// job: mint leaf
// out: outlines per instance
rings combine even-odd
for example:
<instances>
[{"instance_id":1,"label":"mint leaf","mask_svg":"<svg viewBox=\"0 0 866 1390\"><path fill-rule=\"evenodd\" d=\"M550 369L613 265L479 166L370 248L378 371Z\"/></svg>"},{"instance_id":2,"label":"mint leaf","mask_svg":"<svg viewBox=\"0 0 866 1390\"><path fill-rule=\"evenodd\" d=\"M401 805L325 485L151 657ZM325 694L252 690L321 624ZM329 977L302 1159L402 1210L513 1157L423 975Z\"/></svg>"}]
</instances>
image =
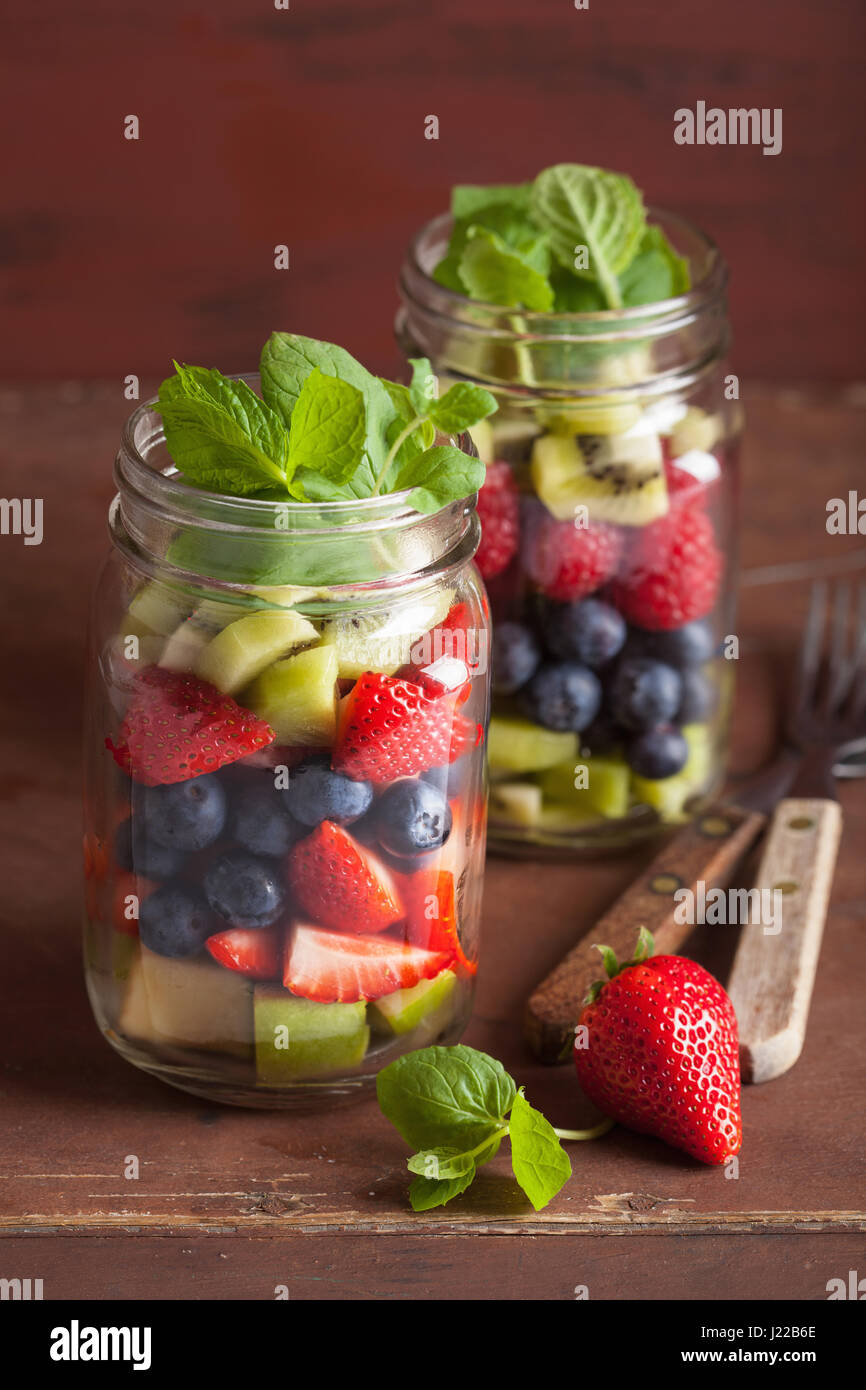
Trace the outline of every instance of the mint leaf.
<instances>
[{"instance_id":1,"label":"mint leaf","mask_svg":"<svg viewBox=\"0 0 866 1390\"><path fill-rule=\"evenodd\" d=\"M474 1173L476 1164L471 1151L462 1152L452 1147L439 1147L425 1150L412 1156L407 1162L409 1171L432 1180L449 1179L462 1176L467 1173Z\"/></svg>"},{"instance_id":2,"label":"mint leaf","mask_svg":"<svg viewBox=\"0 0 866 1390\"><path fill-rule=\"evenodd\" d=\"M609 306L600 287L596 282L580 278L563 267L557 267L552 273L550 278L554 294L554 311L567 314L595 313L607 310Z\"/></svg>"},{"instance_id":3,"label":"mint leaf","mask_svg":"<svg viewBox=\"0 0 866 1390\"><path fill-rule=\"evenodd\" d=\"M412 378L408 390L411 403L415 415L425 417L429 415L431 405L436 399L437 382L429 360L424 358L421 359L409 359L409 363L412 368Z\"/></svg>"},{"instance_id":4,"label":"mint leaf","mask_svg":"<svg viewBox=\"0 0 866 1390\"><path fill-rule=\"evenodd\" d=\"M560 164L542 171L534 182L531 197L532 218L548 234L554 254L573 274L596 280L603 290L609 308L622 308L622 298L617 278L635 256L645 231L645 213L640 192L628 176L593 167L574 164ZM586 246L590 267L584 271L575 267L575 247Z\"/></svg>"},{"instance_id":5,"label":"mint leaf","mask_svg":"<svg viewBox=\"0 0 866 1390\"><path fill-rule=\"evenodd\" d=\"M522 250L511 248L497 232L478 226L469 228L466 244L459 262L459 275L471 297L488 303L527 308L531 311L547 312L553 305L553 294L547 277L533 264L542 243L536 238L532 246Z\"/></svg>"},{"instance_id":6,"label":"mint leaf","mask_svg":"<svg viewBox=\"0 0 866 1390\"><path fill-rule=\"evenodd\" d=\"M155 410L161 413L168 451L185 480L194 485L246 497L276 483L285 488L289 441L287 432L280 417L243 382L231 379L216 370L176 365L176 375L162 382Z\"/></svg>"},{"instance_id":7,"label":"mint leaf","mask_svg":"<svg viewBox=\"0 0 866 1390\"><path fill-rule=\"evenodd\" d=\"M366 433L365 450L369 467L364 466L364 476L355 480L354 496L371 496L375 479L384 463L389 448L388 429L398 417L390 396L382 382L369 372L346 351L338 346L298 335L277 332L271 335L262 351L260 365L262 392L265 400L289 423L304 381L317 368L326 376L336 377L358 389L363 396L366 414Z\"/></svg>"},{"instance_id":8,"label":"mint leaf","mask_svg":"<svg viewBox=\"0 0 866 1390\"><path fill-rule=\"evenodd\" d=\"M497 202L479 203L470 215L455 220L446 255L433 272L433 277L448 288L463 294L472 292L461 274L461 266L467 243L479 227L496 234L523 262L542 276L546 276L550 268L550 252L547 239L529 219L526 206L515 206Z\"/></svg>"},{"instance_id":9,"label":"mint leaf","mask_svg":"<svg viewBox=\"0 0 866 1390\"><path fill-rule=\"evenodd\" d=\"M511 1156L514 1175L537 1212L545 1207L572 1176L571 1162L552 1127L542 1114L526 1101L521 1087L514 1100L509 1123L512 1151Z\"/></svg>"},{"instance_id":10,"label":"mint leaf","mask_svg":"<svg viewBox=\"0 0 866 1390\"><path fill-rule=\"evenodd\" d=\"M483 388L467 382L458 382L449 388L443 396L431 402L429 408L430 420L443 433L455 436L497 411L497 402L494 396Z\"/></svg>"},{"instance_id":11,"label":"mint leaf","mask_svg":"<svg viewBox=\"0 0 866 1390\"><path fill-rule=\"evenodd\" d=\"M461 219L479 221L483 220L477 215L483 210L491 207L504 205L514 212L529 213L532 182L516 185L457 185L452 188L451 199L451 211L455 220Z\"/></svg>"},{"instance_id":12,"label":"mint leaf","mask_svg":"<svg viewBox=\"0 0 866 1390\"><path fill-rule=\"evenodd\" d=\"M416 415L408 387L401 383L392 382L384 378L379 378L388 392L399 418L389 429L394 438ZM424 419L398 452L396 460L401 461L430 446L435 438L435 427L430 419Z\"/></svg>"},{"instance_id":13,"label":"mint leaf","mask_svg":"<svg viewBox=\"0 0 866 1390\"><path fill-rule=\"evenodd\" d=\"M474 1167L459 1177L439 1181L423 1177L416 1177L410 1185L409 1194L411 1206L415 1212L422 1212L447 1203L467 1189L471 1184L475 1175Z\"/></svg>"},{"instance_id":14,"label":"mint leaf","mask_svg":"<svg viewBox=\"0 0 866 1390\"><path fill-rule=\"evenodd\" d=\"M513 1103L516 1092L514 1082L498 1061L469 1047L458 1045L453 1047L433 1046L404 1055L379 1072L377 1079L377 1097L383 1113L414 1149L457 1148L464 1151L492 1138Z\"/></svg>"},{"instance_id":15,"label":"mint leaf","mask_svg":"<svg viewBox=\"0 0 866 1390\"><path fill-rule=\"evenodd\" d=\"M358 468L364 452L366 412L361 391L341 379L324 375L317 367L305 380L290 418L288 478L300 467L313 470L321 477L338 486L345 485Z\"/></svg>"},{"instance_id":16,"label":"mint leaf","mask_svg":"<svg viewBox=\"0 0 866 1390\"><path fill-rule=\"evenodd\" d=\"M470 457L454 446L434 446L413 457L397 471L391 491L411 489L408 501L416 510L428 514L436 512L449 503L469 496L479 490L484 480L485 468L479 459Z\"/></svg>"},{"instance_id":17,"label":"mint leaf","mask_svg":"<svg viewBox=\"0 0 866 1390\"><path fill-rule=\"evenodd\" d=\"M686 292L690 285L690 275L687 261L676 253L661 228L652 225L646 229L637 254L619 278L623 306L634 306L653 303L674 297Z\"/></svg>"}]
</instances>

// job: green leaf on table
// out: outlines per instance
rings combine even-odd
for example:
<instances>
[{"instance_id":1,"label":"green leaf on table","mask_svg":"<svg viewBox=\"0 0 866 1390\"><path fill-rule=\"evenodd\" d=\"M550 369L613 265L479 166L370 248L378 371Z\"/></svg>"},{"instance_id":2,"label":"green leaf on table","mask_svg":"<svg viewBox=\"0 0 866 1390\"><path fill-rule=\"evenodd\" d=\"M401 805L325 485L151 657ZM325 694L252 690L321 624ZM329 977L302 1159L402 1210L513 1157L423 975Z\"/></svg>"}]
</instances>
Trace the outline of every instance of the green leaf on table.
<instances>
[{"instance_id":1,"label":"green leaf on table","mask_svg":"<svg viewBox=\"0 0 866 1390\"><path fill-rule=\"evenodd\" d=\"M645 212L640 191L628 176L593 167L575 164L559 164L542 171L533 184L531 206L533 221L548 234L553 253L573 274L596 280L603 290L608 307L619 308L622 303L617 276L624 271L636 254L646 227ZM583 270L575 264L576 250L586 246L589 266Z\"/></svg>"},{"instance_id":2,"label":"green leaf on table","mask_svg":"<svg viewBox=\"0 0 866 1390\"><path fill-rule=\"evenodd\" d=\"M514 1100L509 1121L512 1165L515 1177L536 1211L543 1209L560 1190L572 1175L571 1162L552 1127L542 1114L527 1103L521 1087Z\"/></svg>"},{"instance_id":3,"label":"green leaf on table","mask_svg":"<svg viewBox=\"0 0 866 1390\"><path fill-rule=\"evenodd\" d=\"M456 1178L475 1170L475 1160L471 1151L464 1151L448 1146L441 1146L415 1153L407 1162L407 1167L411 1173L435 1180Z\"/></svg>"},{"instance_id":4,"label":"green leaf on table","mask_svg":"<svg viewBox=\"0 0 866 1390\"><path fill-rule=\"evenodd\" d=\"M428 405L429 415L435 427L445 434L457 435L497 411L497 402L494 396L483 388L467 382L458 382L453 385L440 398L432 400Z\"/></svg>"},{"instance_id":5,"label":"green leaf on table","mask_svg":"<svg viewBox=\"0 0 866 1390\"><path fill-rule=\"evenodd\" d=\"M531 311L546 312L553 307L553 293L546 275L535 267L542 241L537 237L530 246L523 249L512 248L496 231L474 225L469 231L459 265L459 274L471 297L488 303L523 308Z\"/></svg>"},{"instance_id":6,"label":"green leaf on table","mask_svg":"<svg viewBox=\"0 0 866 1390\"><path fill-rule=\"evenodd\" d=\"M421 1176L415 1177L410 1185L409 1192L410 1203L414 1212L423 1212L447 1203L467 1189L474 1179L475 1171L474 1166L459 1177L437 1180Z\"/></svg>"},{"instance_id":7,"label":"green leaf on table","mask_svg":"<svg viewBox=\"0 0 866 1390\"><path fill-rule=\"evenodd\" d=\"M377 1095L381 1110L413 1149L422 1150L446 1147L468 1150L492 1138L513 1103L516 1092L515 1083L497 1060L464 1045L450 1047L433 1046L402 1056L381 1071L377 1078Z\"/></svg>"},{"instance_id":8,"label":"green leaf on table","mask_svg":"<svg viewBox=\"0 0 866 1390\"><path fill-rule=\"evenodd\" d=\"M360 465L365 448L366 416L363 395L359 389L340 379L325 375L317 367L304 381L291 416L289 435L289 457L287 473L290 478L301 467L311 470L338 487L344 487Z\"/></svg>"},{"instance_id":9,"label":"green leaf on table","mask_svg":"<svg viewBox=\"0 0 866 1390\"><path fill-rule=\"evenodd\" d=\"M243 382L229 378L216 370L176 365L176 375L162 382L155 408L162 418L167 448L184 479L193 485L246 497L276 482L285 487L289 444L288 435L281 418Z\"/></svg>"},{"instance_id":10,"label":"green leaf on table","mask_svg":"<svg viewBox=\"0 0 866 1390\"><path fill-rule=\"evenodd\" d=\"M446 445L432 447L414 456L396 472L391 491L411 490L408 500L411 506L423 513L432 514L451 502L459 500L478 491L484 482L485 466L479 459L471 457L455 446Z\"/></svg>"}]
</instances>

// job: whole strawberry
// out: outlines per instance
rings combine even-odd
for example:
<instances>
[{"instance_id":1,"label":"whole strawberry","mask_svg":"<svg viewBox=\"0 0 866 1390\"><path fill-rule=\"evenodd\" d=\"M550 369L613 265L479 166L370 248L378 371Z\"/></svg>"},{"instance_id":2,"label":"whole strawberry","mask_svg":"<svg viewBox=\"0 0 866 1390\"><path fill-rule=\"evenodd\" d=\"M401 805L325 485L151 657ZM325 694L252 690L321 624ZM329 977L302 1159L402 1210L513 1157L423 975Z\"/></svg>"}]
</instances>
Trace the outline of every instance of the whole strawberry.
<instances>
[{"instance_id":1,"label":"whole strawberry","mask_svg":"<svg viewBox=\"0 0 866 1390\"><path fill-rule=\"evenodd\" d=\"M651 934L641 929L634 959L620 966L610 948L600 947L609 979L594 986L579 1021L574 1052L577 1074L584 1092L601 1110L633 1130L654 1135L705 1163L722 1163L741 1148L740 1083L737 1024L733 1006L722 986L700 965L681 956L654 955Z\"/></svg>"},{"instance_id":2,"label":"whole strawberry","mask_svg":"<svg viewBox=\"0 0 866 1390\"><path fill-rule=\"evenodd\" d=\"M516 484L509 465L501 461L487 465L484 483L478 494L477 511L481 525L481 540L475 558L478 568L485 579L495 578L506 568L516 553L519 539L519 499Z\"/></svg>"}]
</instances>

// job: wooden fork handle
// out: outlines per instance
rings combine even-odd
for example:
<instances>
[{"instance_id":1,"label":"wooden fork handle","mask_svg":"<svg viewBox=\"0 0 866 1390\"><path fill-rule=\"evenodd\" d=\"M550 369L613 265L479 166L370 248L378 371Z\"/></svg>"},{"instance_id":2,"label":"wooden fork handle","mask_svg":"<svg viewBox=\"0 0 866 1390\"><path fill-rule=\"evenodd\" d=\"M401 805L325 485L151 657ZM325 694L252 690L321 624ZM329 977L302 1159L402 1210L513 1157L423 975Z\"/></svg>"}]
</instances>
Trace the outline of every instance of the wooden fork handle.
<instances>
[{"instance_id":1,"label":"wooden fork handle","mask_svg":"<svg viewBox=\"0 0 866 1390\"><path fill-rule=\"evenodd\" d=\"M796 1063L803 1046L807 1019L836 860L842 822L840 804L828 799L786 799L777 804L754 887L776 893L775 912L770 899L762 922L743 925L728 988L738 1019L742 1079L759 1083L779 1076Z\"/></svg>"},{"instance_id":2,"label":"wooden fork handle","mask_svg":"<svg viewBox=\"0 0 866 1390\"><path fill-rule=\"evenodd\" d=\"M685 887L697 895L700 882L708 889L725 885L765 824L765 817L724 803L709 810L674 835L645 870L529 997L524 1017L524 1036L531 1050L541 1061L553 1064L565 1060L564 1055L583 1006L583 1000L592 983L603 973L595 943L609 945L620 960L628 960L634 952L640 925L652 932L658 954L675 952L693 929L693 925L678 919L676 892Z\"/></svg>"}]
</instances>

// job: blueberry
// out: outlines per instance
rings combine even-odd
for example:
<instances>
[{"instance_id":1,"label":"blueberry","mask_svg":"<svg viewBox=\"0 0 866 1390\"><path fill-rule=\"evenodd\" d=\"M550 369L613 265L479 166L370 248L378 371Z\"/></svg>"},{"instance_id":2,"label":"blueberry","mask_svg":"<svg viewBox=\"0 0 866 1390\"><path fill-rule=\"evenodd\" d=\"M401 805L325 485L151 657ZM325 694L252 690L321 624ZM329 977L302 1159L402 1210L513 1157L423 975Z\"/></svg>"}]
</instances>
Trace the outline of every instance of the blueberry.
<instances>
[{"instance_id":1,"label":"blueberry","mask_svg":"<svg viewBox=\"0 0 866 1390\"><path fill-rule=\"evenodd\" d=\"M154 880L173 879L180 870L184 861L184 855L178 850L159 844L148 834L143 820L137 816L128 818L119 825L115 834L114 853L116 861L121 868Z\"/></svg>"},{"instance_id":2,"label":"blueberry","mask_svg":"<svg viewBox=\"0 0 866 1390\"><path fill-rule=\"evenodd\" d=\"M702 664L713 655L716 643L711 623L707 619L696 620L676 629L652 632L635 628L630 635L630 646L634 646L636 653L654 657L668 664L681 668Z\"/></svg>"},{"instance_id":3,"label":"blueberry","mask_svg":"<svg viewBox=\"0 0 866 1390\"><path fill-rule=\"evenodd\" d=\"M464 790L473 766L473 758L471 754L465 754L452 763L431 768L420 774L421 778L433 786L439 788L448 799L459 796Z\"/></svg>"},{"instance_id":4,"label":"blueberry","mask_svg":"<svg viewBox=\"0 0 866 1390\"><path fill-rule=\"evenodd\" d=\"M685 738L678 730L670 726L663 726L640 733L629 745L627 751L627 760L632 770L640 776L654 780L672 777L683 769L688 757L689 749Z\"/></svg>"},{"instance_id":5,"label":"blueberry","mask_svg":"<svg viewBox=\"0 0 866 1390\"><path fill-rule=\"evenodd\" d=\"M332 771L327 757L318 757L301 764L292 770L288 786L282 793L286 807L297 821L310 828L327 819L341 825L349 824L364 815L371 805L373 793L370 783L351 779L343 774Z\"/></svg>"},{"instance_id":6,"label":"blueberry","mask_svg":"<svg viewBox=\"0 0 866 1390\"><path fill-rule=\"evenodd\" d=\"M235 926L253 928L267 926L274 922L283 910L284 890L273 861L253 855L243 850L233 850L220 855L209 867L204 876L204 888L208 903L215 912Z\"/></svg>"},{"instance_id":7,"label":"blueberry","mask_svg":"<svg viewBox=\"0 0 866 1390\"><path fill-rule=\"evenodd\" d=\"M167 848L189 851L200 851L218 838L225 824L227 804L222 784L212 773L176 783L143 788L137 799L136 815L142 817L146 837Z\"/></svg>"},{"instance_id":8,"label":"blueberry","mask_svg":"<svg viewBox=\"0 0 866 1390\"><path fill-rule=\"evenodd\" d=\"M590 725L601 707L602 690L599 679L587 668L575 662L544 663L520 696L520 703L528 717L542 726L561 731L581 731Z\"/></svg>"},{"instance_id":9,"label":"blueberry","mask_svg":"<svg viewBox=\"0 0 866 1390\"><path fill-rule=\"evenodd\" d=\"M401 779L388 786L379 799L376 810L379 843L388 853L401 857L411 856L438 848L445 843L451 831L452 817L449 805L442 791L423 780Z\"/></svg>"},{"instance_id":10,"label":"blueberry","mask_svg":"<svg viewBox=\"0 0 866 1390\"><path fill-rule=\"evenodd\" d=\"M205 899L198 890L172 885L166 885L156 890L141 902L139 913L139 933L141 944L159 955L171 957L184 957L196 954L216 928Z\"/></svg>"},{"instance_id":11,"label":"blueberry","mask_svg":"<svg viewBox=\"0 0 866 1390\"><path fill-rule=\"evenodd\" d=\"M534 635L528 628L517 622L504 622L494 627L493 640L493 687L500 694L512 694L529 681L539 666L541 659L541 653Z\"/></svg>"},{"instance_id":12,"label":"blueberry","mask_svg":"<svg viewBox=\"0 0 866 1390\"><path fill-rule=\"evenodd\" d=\"M604 666L620 653L626 639L627 627L624 619L616 609L597 599L589 598L578 602L545 604L542 610L542 627L545 643L552 656L566 660L575 660L594 669Z\"/></svg>"},{"instance_id":13,"label":"blueberry","mask_svg":"<svg viewBox=\"0 0 866 1390\"><path fill-rule=\"evenodd\" d=\"M586 750L589 755L602 755L618 751L622 746L624 739L624 732L603 709L581 734L581 748Z\"/></svg>"},{"instance_id":14,"label":"blueberry","mask_svg":"<svg viewBox=\"0 0 866 1390\"><path fill-rule=\"evenodd\" d=\"M679 672L672 667L648 657L627 657L621 661L616 671L611 688L611 712L618 722L636 733L673 720L678 712L682 691L682 680Z\"/></svg>"},{"instance_id":15,"label":"blueberry","mask_svg":"<svg viewBox=\"0 0 866 1390\"><path fill-rule=\"evenodd\" d=\"M691 666L682 672L682 695L677 717L678 723L685 724L706 720L715 709L718 698L718 692L716 687L701 670Z\"/></svg>"},{"instance_id":16,"label":"blueberry","mask_svg":"<svg viewBox=\"0 0 866 1390\"><path fill-rule=\"evenodd\" d=\"M282 793L274 788L273 783L268 779L254 786L247 785L237 796L230 822L230 829L233 839L250 852L270 856L282 856L307 832L287 810Z\"/></svg>"}]
</instances>

